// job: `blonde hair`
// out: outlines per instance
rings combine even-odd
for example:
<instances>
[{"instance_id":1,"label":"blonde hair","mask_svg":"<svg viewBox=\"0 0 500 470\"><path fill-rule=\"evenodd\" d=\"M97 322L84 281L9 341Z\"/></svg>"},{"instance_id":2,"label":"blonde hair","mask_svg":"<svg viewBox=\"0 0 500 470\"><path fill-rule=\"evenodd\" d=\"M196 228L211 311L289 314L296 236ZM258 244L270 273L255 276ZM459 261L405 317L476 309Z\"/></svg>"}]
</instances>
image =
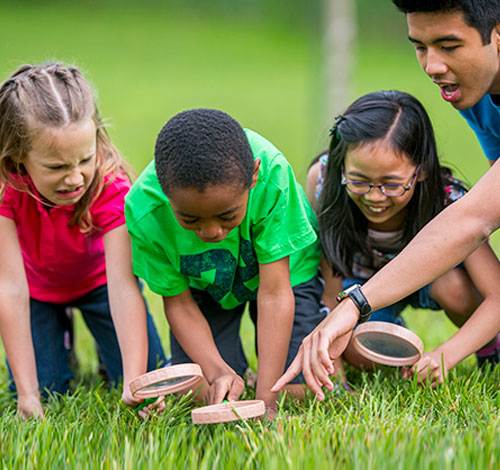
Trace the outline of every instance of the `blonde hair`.
<instances>
[{"instance_id":1,"label":"blonde hair","mask_svg":"<svg viewBox=\"0 0 500 470\"><path fill-rule=\"evenodd\" d=\"M75 206L74 214L69 226L78 225L83 233L89 233L93 228L89 207L105 186L104 182L106 175L112 175L106 183L110 184L120 170L130 179L131 169L121 157L109 138L99 114L91 87L76 67L53 62L36 65L23 65L0 85L0 204L2 203L6 186L27 192L36 197L22 181L22 176L27 174L23 164L30 151L32 139L36 132L43 131L44 127L57 128L84 121L91 117L96 127L97 157L95 175L87 191Z\"/></svg>"}]
</instances>

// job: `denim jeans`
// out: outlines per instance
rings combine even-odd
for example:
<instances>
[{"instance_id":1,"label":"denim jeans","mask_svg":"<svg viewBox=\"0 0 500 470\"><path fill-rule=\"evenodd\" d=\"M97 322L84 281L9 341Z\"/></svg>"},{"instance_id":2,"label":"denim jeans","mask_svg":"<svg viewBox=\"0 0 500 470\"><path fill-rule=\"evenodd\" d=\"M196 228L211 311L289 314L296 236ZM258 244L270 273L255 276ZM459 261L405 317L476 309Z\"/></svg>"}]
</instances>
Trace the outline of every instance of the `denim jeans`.
<instances>
[{"instance_id":1,"label":"denim jeans","mask_svg":"<svg viewBox=\"0 0 500 470\"><path fill-rule=\"evenodd\" d=\"M30 306L31 328L39 386L42 393L47 389L53 392L66 393L69 388L69 382L73 375L68 361L70 353L65 345L65 333L68 329L69 321L65 311L67 307L79 308L85 322L96 342L98 352L106 371L109 381L113 384L118 384L123 375L121 356L118 342L111 316L108 295L107 286L103 285L93 290L76 300L63 304L58 304L43 302L30 298ZM156 369L160 363L166 364L166 360L159 337L146 304L148 340L149 347L148 360L148 370ZM9 366L9 373L11 381L10 390L15 393L15 386Z\"/></svg>"}]
</instances>

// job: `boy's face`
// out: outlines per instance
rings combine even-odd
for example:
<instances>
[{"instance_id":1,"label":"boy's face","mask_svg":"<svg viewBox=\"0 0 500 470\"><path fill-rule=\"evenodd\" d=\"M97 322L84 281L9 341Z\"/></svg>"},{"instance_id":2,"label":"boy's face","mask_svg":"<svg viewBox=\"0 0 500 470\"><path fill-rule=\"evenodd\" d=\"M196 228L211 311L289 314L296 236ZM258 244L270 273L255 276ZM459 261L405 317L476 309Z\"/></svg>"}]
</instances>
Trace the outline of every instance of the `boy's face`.
<instances>
[{"instance_id":1,"label":"boy's face","mask_svg":"<svg viewBox=\"0 0 500 470\"><path fill-rule=\"evenodd\" d=\"M408 31L410 41L415 45L417 58L422 68L441 89L441 96L455 108L461 110L466 110L473 106L489 93L500 94L500 56L499 52L500 42L500 24L493 30L490 43L484 46L479 31L466 24L462 12L434 12L432 13L413 13L407 14Z\"/></svg>"},{"instance_id":2,"label":"boy's face","mask_svg":"<svg viewBox=\"0 0 500 470\"><path fill-rule=\"evenodd\" d=\"M240 225L246 214L250 189L255 186L260 163L257 159L251 187L246 189L240 181L228 185L222 184L209 186L202 192L193 187L181 188L176 186L169 192L168 197L175 216L180 225L187 230L193 230L202 241L209 243L218 243L225 239L231 230Z\"/></svg>"}]
</instances>

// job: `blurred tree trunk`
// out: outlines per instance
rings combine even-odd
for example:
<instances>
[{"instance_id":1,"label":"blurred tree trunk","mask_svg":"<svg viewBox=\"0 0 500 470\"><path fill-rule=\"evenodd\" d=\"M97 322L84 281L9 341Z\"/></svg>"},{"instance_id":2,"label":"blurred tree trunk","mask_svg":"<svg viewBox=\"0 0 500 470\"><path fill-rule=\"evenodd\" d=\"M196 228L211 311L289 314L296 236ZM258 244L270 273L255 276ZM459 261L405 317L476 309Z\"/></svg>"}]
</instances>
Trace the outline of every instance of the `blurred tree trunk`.
<instances>
[{"instance_id":1,"label":"blurred tree trunk","mask_svg":"<svg viewBox=\"0 0 500 470\"><path fill-rule=\"evenodd\" d=\"M345 110L352 98L352 88L354 61L354 53L356 34L356 0L323 0L324 6L324 56L326 89L325 94L326 102L324 107L326 114L327 123L332 123L334 117Z\"/></svg>"}]
</instances>

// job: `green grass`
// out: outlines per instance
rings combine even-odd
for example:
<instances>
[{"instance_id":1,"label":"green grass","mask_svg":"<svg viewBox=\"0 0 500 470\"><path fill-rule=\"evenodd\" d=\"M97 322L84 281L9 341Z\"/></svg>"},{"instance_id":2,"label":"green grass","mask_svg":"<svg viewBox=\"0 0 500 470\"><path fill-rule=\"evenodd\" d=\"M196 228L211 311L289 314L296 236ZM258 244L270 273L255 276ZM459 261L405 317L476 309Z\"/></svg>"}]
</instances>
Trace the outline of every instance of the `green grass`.
<instances>
[{"instance_id":1,"label":"green grass","mask_svg":"<svg viewBox=\"0 0 500 470\"><path fill-rule=\"evenodd\" d=\"M98 386L81 388L73 395L48 402L46 418L41 422L24 422L17 417L12 407L4 410L0 425L2 463L9 468L160 468L296 468L326 469L335 468L385 468L498 469L498 431L500 424L498 386L500 367L493 373L484 374L458 367L447 384L436 391L423 389L412 382L402 381L394 370L388 369L371 375L357 374L356 396L344 391L329 394L325 403L317 403L310 396L304 404L285 404L273 425L263 422L239 422L222 425L193 425L190 416L191 404L187 398L168 397L165 412L144 422L117 402L118 396ZM253 398L249 391L245 398Z\"/></svg>"},{"instance_id":2,"label":"green grass","mask_svg":"<svg viewBox=\"0 0 500 470\"><path fill-rule=\"evenodd\" d=\"M325 403L319 403L309 396L305 403L285 403L275 424L247 422L194 427L190 419L191 404L185 398L169 397L166 412L145 422L119 403L119 393L107 390L94 376L97 360L92 339L78 315L77 320L77 347L81 370L74 395L48 401L45 420L24 422L15 415L15 402L8 396L6 367L0 367L0 461L5 468L384 468L495 469L500 462L500 370L478 372L472 358L455 368L446 384L435 391L402 380L394 368L367 375L348 369L348 377L357 395L342 391L329 394ZM217 107L230 113L242 123L264 135L286 154L303 183L309 161L327 145L328 122L323 122L320 37L309 28L260 12L236 16L223 0L215 11L206 13L202 2L189 2L190 8L179 8L180 2L147 2L140 8L132 2L88 2L79 6L68 2L15 4L0 1L0 77L5 77L21 63L57 59L78 64L98 90L101 113L109 118L111 137L138 172L151 160L155 136L167 119L180 110L195 107ZM473 184L488 167L473 135L461 117L439 97L439 92L419 68L406 36L403 16L392 10L389 0L360 0L360 32L356 70L351 99L369 91L396 88L416 94L426 106L434 123L441 155ZM423 338L427 350L431 350L456 330L441 312L409 311L404 314L409 326ZM168 325L163 317L160 298L145 290L164 345L168 350ZM251 366L256 367L251 321L245 316L242 331ZM254 392L247 389L245 397L251 398Z\"/></svg>"}]
</instances>

